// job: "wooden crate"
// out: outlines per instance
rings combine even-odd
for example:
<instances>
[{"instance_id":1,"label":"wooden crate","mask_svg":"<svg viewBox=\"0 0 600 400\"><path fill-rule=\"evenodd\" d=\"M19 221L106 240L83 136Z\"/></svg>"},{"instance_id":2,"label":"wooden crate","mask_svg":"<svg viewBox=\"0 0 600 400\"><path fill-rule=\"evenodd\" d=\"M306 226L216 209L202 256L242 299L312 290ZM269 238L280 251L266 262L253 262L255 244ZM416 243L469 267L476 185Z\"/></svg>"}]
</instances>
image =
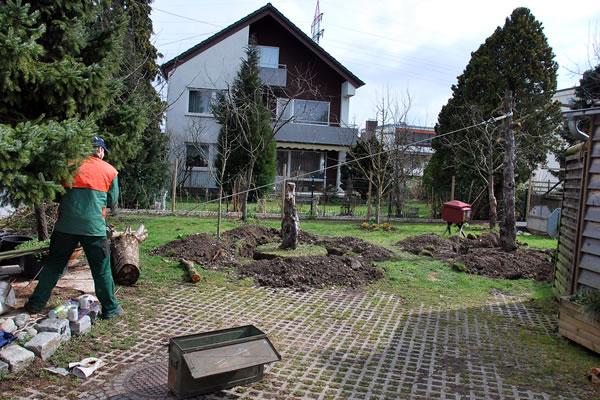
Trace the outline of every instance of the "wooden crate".
<instances>
[{"instance_id":1,"label":"wooden crate","mask_svg":"<svg viewBox=\"0 0 600 400\"><path fill-rule=\"evenodd\" d=\"M559 334L595 352L600 353L600 323L586 315L583 310L583 306L572 302L566 296L560 298Z\"/></svg>"}]
</instances>

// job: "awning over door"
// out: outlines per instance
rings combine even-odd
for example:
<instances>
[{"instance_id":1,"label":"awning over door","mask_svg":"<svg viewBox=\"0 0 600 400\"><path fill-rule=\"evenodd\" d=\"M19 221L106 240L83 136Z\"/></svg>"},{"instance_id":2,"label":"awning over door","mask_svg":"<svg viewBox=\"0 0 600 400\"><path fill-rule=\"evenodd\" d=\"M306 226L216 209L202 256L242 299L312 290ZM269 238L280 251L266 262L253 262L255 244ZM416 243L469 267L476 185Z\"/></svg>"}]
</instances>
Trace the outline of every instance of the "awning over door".
<instances>
[{"instance_id":1,"label":"awning over door","mask_svg":"<svg viewBox=\"0 0 600 400\"><path fill-rule=\"evenodd\" d=\"M327 151L344 151L348 148L344 146L324 144L314 143L308 143L286 142L277 142L277 149L297 149L304 150Z\"/></svg>"}]
</instances>

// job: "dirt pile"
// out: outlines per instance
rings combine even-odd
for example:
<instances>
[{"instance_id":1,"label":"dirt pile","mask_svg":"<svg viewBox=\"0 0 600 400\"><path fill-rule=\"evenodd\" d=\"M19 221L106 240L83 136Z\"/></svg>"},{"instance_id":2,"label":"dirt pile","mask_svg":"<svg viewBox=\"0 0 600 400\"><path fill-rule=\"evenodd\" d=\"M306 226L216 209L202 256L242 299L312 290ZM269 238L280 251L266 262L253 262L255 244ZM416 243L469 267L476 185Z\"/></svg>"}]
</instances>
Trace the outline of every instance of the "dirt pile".
<instances>
[{"instance_id":1,"label":"dirt pile","mask_svg":"<svg viewBox=\"0 0 600 400\"><path fill-rule=\"evenodd\" d=\"M245 263L242 260L252 259L257 246L280 241L279 230L248 224L226 232L219 242L214 236L205 233L190 235L153 249L149 254L169 257L175 259L184 258L192 261L206 269L218 269L222 267L237 267L240 277L254 276L257 284L274 287L287 287L303 289L310 287L345 286L356 287L381 278L384 274L370 262L387 260L395 255L392 251L353 237L339 238L324 237L301 231L298 242L325 246L328 256L313 256L278 258Z\"/></svg>"},{"instance_id":2,"label":"dirt pile","mask_svg":"<svg viewBox=\"0 0 600 400\"><path fill-rule=\"evenodd\" d=\"M356 287L370 283L383 277L383 272L379 270L369 262L361 261L356 258L345 256L337 256L299 257L277 258L270 260L262 260L246 265L240 266L239 275L243 277L250 276L255 277L255 282L261 286L295 288L302 290L310 288L322 288L332 286L343 286Z\"/></svg>"},{"instance_id":3,"label":"dirt pile","mask_svg":"<svg viewBox=\"0 0 600 400\"><path fill-rule=\"evenodd\" d=\"M212 235L204 233L193 234L183 238L175 240L155 248L151 250L150 255L159 255L176 259L183 258L194 262L203 268L208 269L216 269L223 266L238 266L240 262L236 244L230 239L226 239L219 241Z\"/></svg>"},{"instance_id":4,"label":"dirt pile","mask_svg":"<svg viewBox=\"0 0 600 400\"><path fill-rule=\"evenodd\" d=\"M553 251L546 249L527 248L523 243L518 243L519 249L513 252L505 252L499 246L499 236L494 233L487 233L479 236L470 235L467 239L456 236L444 238L434 234L426 234L408 238L395 243L400 249L414 254L430 256L436 259L448 262L451 267L461 271L495 278L514 279L533 279L543 282L551 282L553 277Z\"/></svg>"}]
</instances>

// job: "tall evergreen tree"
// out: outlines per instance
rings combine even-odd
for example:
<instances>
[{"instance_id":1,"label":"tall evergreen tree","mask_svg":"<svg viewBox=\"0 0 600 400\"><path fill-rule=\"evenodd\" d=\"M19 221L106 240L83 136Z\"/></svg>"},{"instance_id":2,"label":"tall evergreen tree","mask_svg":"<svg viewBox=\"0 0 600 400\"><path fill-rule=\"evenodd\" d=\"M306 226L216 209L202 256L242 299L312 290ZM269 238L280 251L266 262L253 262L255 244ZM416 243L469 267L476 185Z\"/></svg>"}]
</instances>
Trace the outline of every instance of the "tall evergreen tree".
<instances>
[{"instance_id":1,"label":"tall evergreen tree","mask_svg":"<svg viewBox=\"0 0 600 400\"><path fill-rule=\"evenodd\" d=\"M119 181L120 187L120 204L124 207L150 207L157 198L164 184L168 171L165 161L167 138L161 131L160 127L165 107L153 85L159 74L159 68L156 62L158 51L151 42L152 27L150 0L114 0L104 4L100 20L102 25L111 23L122 18L126 19L126 29L124 35L124 53L128 55L121 59L120 68L114 80L117 91L116 99L97 121L102 135L108 138L111 148L109 161L120 171Z\"/></svg>"},{"instance_id":2,"label":"tall evergreen tree","mask_svg":"<svg viewBox=\"0 0 600 400\"><path fill-rule=\"evenodd\" d=\"M577 109L584 108L596 107L600 106L600 64L595 67L584 72L582 79L580 79L579 86L575 87L575 92L577 100L575 102L573 108Z\"/></svg>"},{"instance_id":3,"label":"tall evergreen tree","mask_svg":"<svg viewBox=\"0 0 600 400\"><path fill-rule=\"evenodd\" d=\"M506 20L504 26L499 28L474 52L465 70L458 78L457 84L452 86L452 97L439 113L436 129L438 135L468 127L464 122L465 111L475 105L482 115L497 116L501 114L503 95L507 89L513 92L516 151L515 177L518 183L526 181L534 169L546 159L546 155L554 140L561 117L558 105L551 103L556 89L556 74L558 67L551 49L544 34L542 25L527 8L516 8ZM443 171L426 170L426 174L435 175L438 179L429 179L447 187L449 180L440 180L443 176L456 175L458 184L466 185L478 180L475 172L466 167L471 159L474 164L479 155L470 151L460 151L455 144L462 141L477 140L479 133L478 129L468 129L433 141L435 152L432 165L436 165ZM501 159L503 150L493 146L492 157ZM493 181L502 182L500 170ZM504 141L503 135L499 135L495 140Z\"/></svg>"},{"instance_id":4,"label":"tall evergreen tree","mask_svg":"<svg viewBox=\"0 0 600 400\"><path fill-rule=\"evenodd\" d=\"M20 0L6 0L0 8L0 90L3 95L0 99L0 187L15 206L22 202L38 205L53 199L56 192L62 192L61 180L70 180L78 161L91 152L91 138L95 132L93 120L105 110L114 97L114 87L111 80L118 68L121 57L122 19L101 28L97 29L98 3L82 0L67 0L61 1L41 0L24 3ZM48 235L43 221L39 220L38 232L42 237Z\"/></svg>"},{"instance_id":5,"label":"tall evergreen tree","mask_svg":"<svg viewBox=\"0 0 600 400\"><path fill-rule=\"evenodd\" d=\"M227 161L226 166L226 175L233 176L243 171L244 187L242 209L242 219L246 219L248 195L252 185L259 186L270 183L274 181L277 166L275 136L274 131L270 125L270 113L265 104L265 92L259 76L258 57L258 49L251 45L246 48L246 58L243 60L237 75L227 93L220 93L215 104L212 108L214 116L221 126L219 144L224 142L224 135L227 135L227 142L233 144L234 150ZM219 151L219 156L217 160L217 169L224 161L220 156L223 151ZM263 187L262 192L269 189Z\"/></svg>"}]
</instances>

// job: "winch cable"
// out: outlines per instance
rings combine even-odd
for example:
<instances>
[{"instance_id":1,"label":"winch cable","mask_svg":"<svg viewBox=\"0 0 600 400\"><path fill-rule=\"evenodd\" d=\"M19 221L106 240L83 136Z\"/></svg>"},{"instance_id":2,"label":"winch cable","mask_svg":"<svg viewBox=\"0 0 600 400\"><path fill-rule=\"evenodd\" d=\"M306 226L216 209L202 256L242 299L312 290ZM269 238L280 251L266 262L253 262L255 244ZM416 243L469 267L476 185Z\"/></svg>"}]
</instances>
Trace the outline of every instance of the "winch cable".
<instances>
[{"instance_id":1,"label":"winch cable","mask_svg":"<svg viewBox=\"0 0 600 400\"><path fill-rule=\"evenodd\" d=\"M413 146L422 143L441 138L483 125L494 123L504 119L512 115L512 111L497 117L493 117L475 124L442 134L436 135L432 138L418 140L405 145L407 147ZM365 155L365 156L326 167L325 168L300 174L293 178L298 178L312 175L328 169L336 168L340 166L346 165L383 154L390 152L396 151L396 149L388 149L377 153ZM236 196L242 194L249 193L253 191L288 181L293 179L284 179L280 180L276 180L273 182L235 193ZM200 206L226 199L232 198L235 194L233 194L202 202L188 211L193 211Z\"/></svg>"}]
</instances>

